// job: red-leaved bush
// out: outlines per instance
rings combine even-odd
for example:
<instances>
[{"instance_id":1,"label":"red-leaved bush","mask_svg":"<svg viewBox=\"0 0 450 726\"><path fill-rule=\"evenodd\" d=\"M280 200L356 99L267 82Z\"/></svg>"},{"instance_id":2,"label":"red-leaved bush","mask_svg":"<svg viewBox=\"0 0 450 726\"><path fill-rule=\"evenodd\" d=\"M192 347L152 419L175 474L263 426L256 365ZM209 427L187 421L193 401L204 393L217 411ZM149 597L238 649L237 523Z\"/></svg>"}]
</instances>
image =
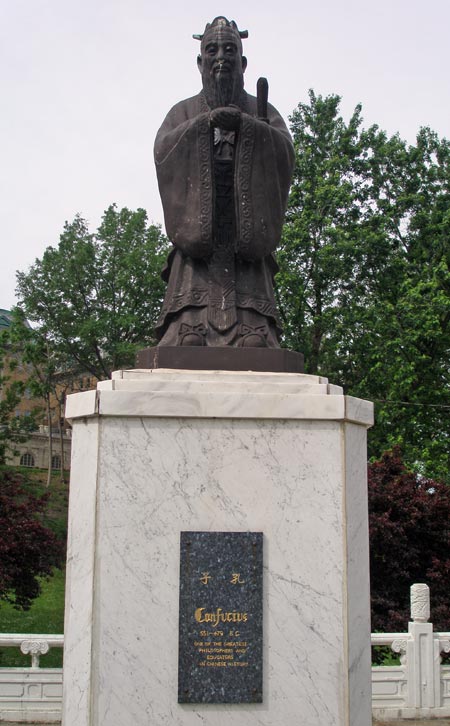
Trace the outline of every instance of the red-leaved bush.
<instances>
[{"instance_id":1,"label":"red-leaved bush","mask_svg":"<svg viewBox=\"0 0 450 726\"><path fill-rule=\"evenodd\" d=\"M394 448L368 467L371 585L372 631L397 632L405 631L410 616L409 595L410 586L415 583L426 583L431 588L431 621L437 631L450 631L450 486L424 478L407 470L402 461L400 449Z\"/></svg>"},{"instance_id":2,"label":"red-leaved bush","mask_svg":"<svg viewBox=\"0 0 450 726\"><path fill-rule=\"evenodd\" d=\"M64 545L51 530L44 526L40 520L45 509L48 497L45 495L39 498L30 496L24 489L21 475L10 470L0 469L0 598L10 602L22 609L29 609L32 601L41 592L38 577L51 575L53 567L61 566L64 555Z\"/></svg>"}]
</instances>

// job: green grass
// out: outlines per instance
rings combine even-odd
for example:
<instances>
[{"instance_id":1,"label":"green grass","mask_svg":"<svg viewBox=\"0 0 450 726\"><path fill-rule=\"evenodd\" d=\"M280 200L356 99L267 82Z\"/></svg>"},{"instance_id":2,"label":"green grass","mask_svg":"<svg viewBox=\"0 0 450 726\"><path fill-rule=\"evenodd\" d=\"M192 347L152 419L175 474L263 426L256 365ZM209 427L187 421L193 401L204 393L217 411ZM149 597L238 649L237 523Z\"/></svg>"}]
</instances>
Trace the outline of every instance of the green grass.
<instances>
[{"instance_id":1,"label":"green grass","mask_svg":"<svg viewBox=\"0 0 450 726\"><path fill-rule=\"evenodd\" d=\"M64 603L65 571L55 570L51 578L41 580L42 593L33 603L29 611L18 610L8 603L0 601L0 633L23 633L62 634L64 621ZM31 495L38 497L45 493L50 493L45 512L41 518L42 523L54 532L58 538L65 541L67 530L68 484L61 483L59 473L54 474L49 488L46 487L47 471L17 467L17 471L24 476L23 489ZM31 663L31 657L22 655L19 648L0 648L0 667L28 667ZM42 667L62 667L62 648L52 648L46 656L41 656L40 663Z\"/></svg>"},{"instance_id":2,"label":"green grass","mask_svg":"<svg viewBox=\"0 0 450 726\"><path fill-rule=\"evenodd\" d=\"M62 634L64 623L64 606L65 572L60 570L55 570L53 576L47 580L42 580L42 593L33 603L29 611L21 611L16 609L8 603L0 602L0 633L21 633ZM31 663L31 657L22 655L19 648L0 648L0 667L28 667ZM62 667L62 648L52 648L46 656L41 656L40 665L44 667Z\"/></svg>"},{"instance_id":3,"label":"green grass","mask_svg":"<svg viewBox=\"0 0 450 726\"><path fill-rule=\"evenodd\" d=\"M400 656L392 651L389 646L372 646L372 666L396 666L400 665Z\"/></svg>"}]
</instances>

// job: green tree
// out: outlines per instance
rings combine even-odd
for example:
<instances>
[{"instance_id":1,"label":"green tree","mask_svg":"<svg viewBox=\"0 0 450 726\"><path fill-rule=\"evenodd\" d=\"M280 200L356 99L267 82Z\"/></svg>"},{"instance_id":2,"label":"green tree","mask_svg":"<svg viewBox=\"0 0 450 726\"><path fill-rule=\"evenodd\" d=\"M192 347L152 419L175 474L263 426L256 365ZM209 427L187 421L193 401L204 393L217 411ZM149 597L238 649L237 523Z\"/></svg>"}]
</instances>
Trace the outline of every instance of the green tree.
<instances>
[{"instance_id":1,"label":"green tree","mask_svg":"<svg viewBox=\"0 0 450 726\"><path fill-rule=\"evenodd\" d=\"M278 255L280 270L278 285L280 309L284 325L286 346L304 352L307 373L316 373L321 369L324 355L335 343L329 339L338 307L343 304L351 287L356 253L355 247L356 233L361 217L357 186L354 181L355 169L362 153L359 131L361 109L357 107L348 125L338 115L339 97L333 95L324 100L310 91L310 105L300 104L290 120L296 152L296 162L282 243Z\"/></svg>"},{"instance_id":2,"label":"green tree","mask_svg":"<svg viewBox=\"0 0 450 726\"><path fill-rule=\"evenodd\" d=\"M16 451L15 445L26 440L31 432L35 427L34 415L26 416L17 415L17 408L25 391L26 383L13 375L18 365L18 359L11 350L10 331L8 329L1 332L0 337L0 466L4 465L8 454Z\"/></svg>"},{"instance_id":3,"label":"green tree","mask_svg":"<svg viewBox=\"0 0 450 726\"><path fill-rule=\"evenodd\" d=\"M279 254L278 295L285 327L285 344L305 353L307 372L319 373L344 386L347 393L376 401L376 425L369 435L369 452L374 457L396 444L401 444L406 462L430 477L449 479L450 387L448 359L450 350L450 164L449 143L425 128L419 132L416 144L409 146L396 135L390 138L376 126L362 130L361 110L358 106L347 124L339 114L339 96L322 97L310 92L309 104L299 104L291 119L297 160L283 240Z\"/></svg>"},{"instance_id":4,"label":"green tree","mask_svg":"<svg viewBox=\"0 0 450 726\"><path fill-rule=\"evenodd\" d=\"M43 327L30 328L23 312L19 307L12 311L11 324L9 331L10 344L16 358L21 360L28 373L26 381L26 386L32 397L42 401L42 408L45 412L45 418L48 434L48 465L47 486L51 485L53 446L53 434L56 423L60 434L60 458L61 464L60 473L62 482L64 482L64 446L61 422L63 415L65 387L62 383L64 370L70 368L71 381L78 373L77 367L73 361L70 367L66 358L52 348L48 335Z\"/></svg>"},{"instance_id":5,"label":"green tree","mask_svg":"<svg viewBox=\"0 0 450 726\"><path fill-rule=\"evenodd\" d=\"M114 204L106 210L96 234L90 233L86 222L79 215L70 223L66 223L58 247L48 247L43 256L26 272L17 273L19 304L25 316L38 327L56 356L99 379L109 378L115 368L133 366L136 349L153 342L153 329L163 297L163 285L160 274L167 252L167 242L159 228L148 224L146 212L141 209L134 212L125 208L120 210Z\"/></svg>"}]
</instances>

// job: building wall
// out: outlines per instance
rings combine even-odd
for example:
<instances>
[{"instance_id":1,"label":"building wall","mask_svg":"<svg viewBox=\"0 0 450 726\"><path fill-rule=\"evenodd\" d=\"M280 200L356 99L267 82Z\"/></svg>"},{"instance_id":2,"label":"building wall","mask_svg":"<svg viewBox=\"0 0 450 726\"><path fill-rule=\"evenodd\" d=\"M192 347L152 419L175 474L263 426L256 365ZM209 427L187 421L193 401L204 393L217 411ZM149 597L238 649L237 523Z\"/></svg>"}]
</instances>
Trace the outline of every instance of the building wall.
<instances>
[{"instance_id":1,"label":"building wall","mask_svg":"<svg viewBox=\"0 0 450 726\"><path fill-rule=\"evenodd\" d=\"M15 466L22 465L46 469L48 468L48 427L40 425L39 431L32 433L27 441L16 445L17 454L9 456L7 460L8 464ZM68 470L70 468L71 446L71 429L66 429L63 436L63 449L64 469ZM60 457L60 440L59 433L52 433L52 453L53 457ZM59 462L54 461L54 469L59 470Z\"/></svg>"}]
</instances>

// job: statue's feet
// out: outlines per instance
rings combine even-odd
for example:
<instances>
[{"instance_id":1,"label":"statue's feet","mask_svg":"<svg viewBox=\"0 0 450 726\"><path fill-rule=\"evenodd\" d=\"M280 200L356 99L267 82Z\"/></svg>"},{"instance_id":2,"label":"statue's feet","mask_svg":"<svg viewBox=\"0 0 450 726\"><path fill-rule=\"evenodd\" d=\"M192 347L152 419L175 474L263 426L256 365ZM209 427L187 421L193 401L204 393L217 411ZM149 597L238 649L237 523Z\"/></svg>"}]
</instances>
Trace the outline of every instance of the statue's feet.
<instances>
[{"instance_id":1,"label":"statue's feet","mask_svg":"<svg viewBox=\"0 0 450 726\"><path fill-rule=\"evenodd\" d=\"M203 324L193 325L189 325L185 323L182 323L179 330L178 345L185 346L204 346L206 343L205 339L206 333L206 329Z\"/></svg>"},{"instance_id":2,"label":"statue's feet","mask_svg":"<svg viewBox=\"0 0 450 726\"><path fill-rule=\"evenodd\" d=\"M240 347L267 347L267 343L263 336L256 334L249 334L244 337L240 343Z\"/></svg>"},{"instance_id":3,"label":"statue's feet","mask_svg":"<svg viewBox=\"0 0 450 726\"><path fill-rule=\"evenodd\" d=\"M279 347L275 327L264 320L264 316L259 316L253 311L237 311L245 315L250 319L245 322L240 321L225 331L217 330L206 322L201 322L199 319L202 314L206 315L206 310L195 310L187 309L181 313L185 320L176 319L172 320L159 345L165 346L204 347L219 347L272 348Z\"/></svg>"},{"instance_id":4,"label":"statue's feet","mask_svg":"<svg viewBox=\"0 0 450 726\"><path fill-rule=\"evenodd\" d=\"M268 329L267 325L262 325L255 327L245 324L241 324L239 332L240 336L237 343L237 347L268 347L267 341Z\"/></svg>"},{"instance_id":5,"label":"statue's feet","mask_svg":"<svg viewBox=\"0 0 450 726\"><path fill-rule=\"evenodd\" d=\"M204 338L198 334L193 333L189 333L185 335L180 339L180 346L204 346Z\"/></svg>"}]
</instances>

